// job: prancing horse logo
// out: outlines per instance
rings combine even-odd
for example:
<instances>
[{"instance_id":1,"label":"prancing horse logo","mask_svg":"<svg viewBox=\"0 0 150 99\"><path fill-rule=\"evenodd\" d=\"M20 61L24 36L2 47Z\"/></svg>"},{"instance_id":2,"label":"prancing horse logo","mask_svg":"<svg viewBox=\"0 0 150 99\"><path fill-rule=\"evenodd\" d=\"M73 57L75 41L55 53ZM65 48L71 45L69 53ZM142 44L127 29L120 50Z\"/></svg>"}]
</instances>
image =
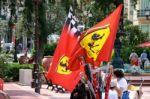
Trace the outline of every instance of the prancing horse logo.
<instances>
[{"instance_id":1,"label":"prancing horse logo","mask_svg":"<svg viewBox=\"0 0 150 99\"><path fill-rule=\"evenodd\" d=\"M68 64L69 60L70 59L66 56L62 56L60 59L59 63L57 67L57 72L61 74L70 74L71 72L71 71L67 69Z\"/></svg>"},{"instance_id":2,"label":"prancing horse logo","mask_svg":"<svg viewBox=\"0 0 150 99\"><path fill-rule=\"evenodd\" d=\"M87 31L86 35L82 39L80 42L80 44L86 51L89 58L93 58L93 59L95 62L97 58L99 53L101 50L103 46L107 40L107 37L108 39L110 33L110 29L108 25L107 26L101 27L100 27L93 28L93 31L91 27L91 30Z\"/></svg>"}]
</instances>

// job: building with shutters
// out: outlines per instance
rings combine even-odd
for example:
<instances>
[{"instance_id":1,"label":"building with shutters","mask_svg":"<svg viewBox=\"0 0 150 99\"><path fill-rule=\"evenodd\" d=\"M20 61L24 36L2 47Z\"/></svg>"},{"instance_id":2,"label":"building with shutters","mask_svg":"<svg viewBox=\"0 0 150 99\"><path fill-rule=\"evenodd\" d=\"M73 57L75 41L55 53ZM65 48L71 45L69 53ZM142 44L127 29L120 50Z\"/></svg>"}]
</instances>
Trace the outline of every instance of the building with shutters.
<instances>
[{"instance_id":1,"label":"building with shutters","mask_svg":"<svg viewBox=\"0 0 150 99\"><path fill-rule=\"evenodd\" d=\"M139 25L142 31L144 32L148 32L150 35L150 0L137 0L137 3L134 7L133 2L133 0L124 0L124 9L128 19L133 22L133 25Z\"/></svg>"}]
</instances>

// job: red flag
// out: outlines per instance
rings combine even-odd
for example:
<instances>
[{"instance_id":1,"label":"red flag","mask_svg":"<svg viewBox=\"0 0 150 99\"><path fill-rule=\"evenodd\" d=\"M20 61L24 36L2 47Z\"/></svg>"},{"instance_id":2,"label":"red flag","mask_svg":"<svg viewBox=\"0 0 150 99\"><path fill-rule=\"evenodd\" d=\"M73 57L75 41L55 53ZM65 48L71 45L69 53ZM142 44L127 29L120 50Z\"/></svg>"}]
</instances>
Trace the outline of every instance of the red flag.
<instances>
[{"instance_id":1,"label":"red flag","mask_svg":"<svg viewBox=\"0 0 150 99\"><path fill-rule=\"evenodd\" d=\"M67 68L69 59L71 56L72 51L76 44L80 33L77 28L77 21L75 17L72 12L73 12L71 8L69 11L68 17L64 26L56 49L53 57L52 64L50 66L47 76L48 79L53 80L51 81L55 84L57 84L62 86L69 91L73 91L73 90L80 79L82 75L81 74L81 70L73 71L68 70Z\"/></svg>"},{"instance_id":2,"label":"red flag","mask_svg":"<svg viewBox=\"0 0 150 99\"><path fill-rule=\"evenodd\" d=\"M106 84L105 95L105 99L108 99L110 86L112 74L112 72L111 72L107 74L106 80Z\"/></svg>"},{"instance_id":3,"label":"red flag","mask_svg":"<svg viewBox=\"0 0 150 99\"><path fill-rule=\"evenodd\" d=\"M122 4L121 4L107 17L105 19L94 26L90 28L86 31L85 32L81 37L79 41L79 43L77 43L76 47L72 54L72 56L69 62L69 69L71 70L75 70L79 69L80 60L78 60L80 56L84 56L86 60L86 62L93 64L94 66L99 65L101 61L110 61L112 50L114 45L115 37L116 39L116 34L118 27L120 16L122 8Z\"/></svg>"}]
</instances>

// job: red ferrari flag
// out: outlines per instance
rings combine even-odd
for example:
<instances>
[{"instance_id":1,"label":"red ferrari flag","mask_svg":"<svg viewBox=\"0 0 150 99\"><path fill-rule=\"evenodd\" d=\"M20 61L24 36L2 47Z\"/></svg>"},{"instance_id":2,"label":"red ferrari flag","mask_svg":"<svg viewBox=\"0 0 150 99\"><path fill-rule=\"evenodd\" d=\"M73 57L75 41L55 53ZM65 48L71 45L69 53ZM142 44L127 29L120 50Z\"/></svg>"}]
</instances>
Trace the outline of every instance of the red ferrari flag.
<instances>
[{"instance_id":1,"label":"red ferrari flag","mask_svg":"<svg viewBox=\"0 0 150 99\"><path fill-rule=\"evenodd\" d=\"M79 69L80 60L79 59L80 56L84 56L87 63L90 63L94 65L99 65L101 61L110 61L112 50L114 45L115 37L116 39L116 34L118 27L120 17L122 8L122 4L121 4L107 17L103 20L94 26L90 28L86 31L85 32L81 37L78 44L77 44L75 49L72 54L72 56L69 62L69 69L71 70L75 70Z\"/></svg>"},{"instance_id":2,"label":"red ferrari flag","mask_svg":"<svg viewBox=\"0 0 150 99\"><path fill-rule=\"evenodd\" d=\"M69 91L73 91L76 85L79 81L81 77L81 70L73 71L68 70L67 65L68 67L68 62L71 56L71 54L78 40L78 38L80 35L80 31L78 29L77 25L77 20L73 14L73 12L72 8L70 8L68 16L66 22L64 26L56 49L53 57L52 64L51 64L48 72L47 77L48 78L55 84L61 85L62 86Z\"/></svg>"}]
</instances>

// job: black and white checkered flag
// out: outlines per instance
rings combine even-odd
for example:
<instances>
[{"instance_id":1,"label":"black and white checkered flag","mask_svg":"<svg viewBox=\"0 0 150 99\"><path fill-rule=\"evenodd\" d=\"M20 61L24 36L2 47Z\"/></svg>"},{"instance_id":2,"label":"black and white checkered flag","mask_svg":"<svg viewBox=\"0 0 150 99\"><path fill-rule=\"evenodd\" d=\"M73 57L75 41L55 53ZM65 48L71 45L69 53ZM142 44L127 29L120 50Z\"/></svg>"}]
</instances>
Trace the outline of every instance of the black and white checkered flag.
<instances>
[{"instance_id":1,"label":"black and white checkered flag","mask_svg":"<svg viewBox=\"0 0 150 99\"><path fill-rule=\"evenodd\" d=\"M66 23L68 26L68 32L73 33L73 35L77 36L81 36L79 35L81 34L78 28L78 21L76 17L74 15L72 7L70 7L68 16L66 22Z\"/></svg>"}]
</instances>

